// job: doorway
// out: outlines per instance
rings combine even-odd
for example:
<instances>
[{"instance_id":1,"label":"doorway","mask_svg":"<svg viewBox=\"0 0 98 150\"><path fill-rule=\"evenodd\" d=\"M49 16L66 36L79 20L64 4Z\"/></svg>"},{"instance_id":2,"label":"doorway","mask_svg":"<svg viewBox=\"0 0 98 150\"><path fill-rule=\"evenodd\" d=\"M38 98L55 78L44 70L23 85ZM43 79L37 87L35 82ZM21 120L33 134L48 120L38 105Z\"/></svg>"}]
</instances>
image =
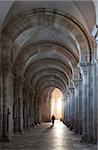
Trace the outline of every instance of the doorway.
<instances>
[{"instance_id":1,"label":"doorway","mask_svg":"<svg viewBox=\"0 0 98 150\"><path fill-rule=\"evenodd\" d=\"M54 113L55 118L58 120L63 120L64 116L64 100L63 93L57 88L55 88L52 93L51 96L51 117Z\"/></svg>"}]
</instances>

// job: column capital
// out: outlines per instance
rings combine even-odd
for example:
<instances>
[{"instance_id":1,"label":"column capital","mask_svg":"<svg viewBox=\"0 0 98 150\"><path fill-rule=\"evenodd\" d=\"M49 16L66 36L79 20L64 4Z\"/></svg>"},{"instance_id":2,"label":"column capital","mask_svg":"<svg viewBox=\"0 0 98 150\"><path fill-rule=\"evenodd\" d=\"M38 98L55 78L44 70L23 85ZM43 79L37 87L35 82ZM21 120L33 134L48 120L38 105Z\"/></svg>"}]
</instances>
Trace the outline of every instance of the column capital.
<instances>
[{"instance_id":1,"label":"column capital","mask_svg":"<svg viewBox=\"0 0 98 150\"><path fill-rule=\"evenodd\" d=\"M74 87L69 87L70 94L71 93L75 92L74 91Z\"/></svg>"},{"instance_id":2,"label":"column capital","mask_svg":"<svg viewBox=\"0 0 98 150\"><path fill-rule=\"evenodd\" d=\"M79 85L82 80L83 79L74 79L72 80L74 84L74 86L75 88L79 86Z\"/></svg>"},{"instance_id":3,"label":"column capital","mask_svg":"<svg viewBox=\"0 0 98 150\"><path fill-rule=\"evenodd\" d=\"M80 68L80 71L82 75L87 75L88 69L89 69L95 66L96 64L96 62L87 62L83 63L80 63L78 64Z\"/></svg>"},{"instance_id":4,"label":"column capital","mask_svg":"<svg viewBox=\"0 0 98 150\"><path fill-rule=\"evenodd\" d=\"M68 96L70 95L69 89L67 90L65 95Z\"/></svg>"},{"instance_id":5,"label":"column capital","mask_svg":"<svg viewBox=\"0 0 98 150\"><path fill-rule=\"evenodd\" d=\"M95 65L97 65L98 63L98 59L95 59L94 64Z\"/></svg>"},{"instance_id":6,"label":"column capital","mask_svg":"<svg viewBox=\"0 0 98 150\"><path fill-rule=\"evenodd\" d=\"M80 71L83 76L86 75L87 75L87 71L89 71L87 69L90 64L91 63L84 62L83 64L82 62L77 65L80 67Z\"/></svg>"},{"instance_id":7,"label":"column capital","mask_svg":"<svg viewBox=\"0 0 98 150\"><path fill-rule=\"evenodd\" d=\"M2 66L3 75L6 76L10 73L13 74L13 66L12 62L8 59L4 60L3 59Z\"/></svg>"},{"instance_id":8,"label":"column capital","mask_svg":"<svg viewBox=\"0 0 98 150\"><path fill-rule=\"evenodd\" d=\"M86 67L95 65L94 64L94 62L80 62L80 64L79 62L77 66L81 68L82 67Z\"/></svg>"},{"instance_id":9,"label":"column capital","mask_svg":"<svg viewBox=\"0 0 98 150\"><path fill-rule=\"evenodd\" d=\"M22 84L23 83L23 79L21 75L17 76L14 75L14 81L15 79L17 83Z\"/></svg>"},{"instance_id":10,"label":"column capital","mask_svg":"<svg viewBox=\"0 0 98 150\"><path fill-rule=\"evenodd\" d=\"M24 88L29 88L30 86L28 82L24 81L23 84Z\"/></svg>"},{"instance_id":11,"label":"column capital","mask_svg":"<svg viewBox=\"0 0 98 150\"><path fill-rule=\"evenodd\" d=\"M93 29L92 34L92 35L96 40L97 44L98 42L98 24L96 24Z\"/></svg>"}]
</instances>

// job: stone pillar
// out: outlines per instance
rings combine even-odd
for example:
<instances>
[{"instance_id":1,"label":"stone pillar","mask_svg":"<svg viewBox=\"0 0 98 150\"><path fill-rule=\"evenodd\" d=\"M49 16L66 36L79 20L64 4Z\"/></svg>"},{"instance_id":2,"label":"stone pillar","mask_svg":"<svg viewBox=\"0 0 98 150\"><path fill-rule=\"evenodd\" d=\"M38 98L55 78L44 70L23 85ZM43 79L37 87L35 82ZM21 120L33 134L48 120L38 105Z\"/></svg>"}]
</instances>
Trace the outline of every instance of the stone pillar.
<instances>
[{"instance_id":1,"label":"stone pillar","mask_svg":"<svg viewBox=\"0 0 98 150\"><path fill-rule=\"evenodd\" d=\"M83 86L82 85L83 81L82 83L82 77L80 77L79 84L79 122L78 126L79 130L78 131L80 132L78 132L81 136L82 134L82 108L83 110L82 105L82 99L83 95L82 90Z\"/></svg>"},{"instance_id":2,"label":"stone pillar","mask_svg":"<svg viewBox=\"0 0 98 150\"><path fill-rule=\"evenodd\" d=\"M95 79L95 88L96 86L95 91L96 93L95 94L94 101L95 99L94 103L93 108L94 106L94 119L93 130L94 128L93 132L94 138L95 136L94 143L96 143L96 141L98 145L98 1L97 2L97 10L96 8L97 13L96 18L97 16L96 23L97 24L96 27L97 29L95 38L96 38L97 47L96 50L96 64L95 68L94 68L96 72L95 73L95 77L94 75Z\"/></svg>"},{"instance_id":3,"label":"stone pillar","mask_svg":"<svg viewBox=\"0 0 98 150\"><path fill-rule=\"evenodd\" d=\"M42 99L40 99L39 102L39 123L41 123L42 119Z\"/></svg>"},{"instance_id":4,"label":"stone pillar","mask_svg":"<svg viewBox=\"0 0 98 150\"><path fill-rule=\"evenodd\" d=\"M27 115L26 110L27 112L26 107L27 107L26 103L27 99L27 94L26 96L27 93L25 85L23 87L23 128L26 129L27 127Z\"/></svg>"},{"instance_id":5,"label":"stone pillar","mask_svg":"<svg viewBox=\"0 0 98 150\"><path fill-rule=\"evenodd\" d=\"M80 122L79 113L79 80L75 79L72 81L74 82L75 92L75 133L78 134L79 132L79 120Z\"/></svg>"},{"instance_id":6,"label":"stone pillar","mask_svg":"<svg viewBox=\"0 0 98 150\"><path fill-rule=\"evenodd\" d=\"M67 104L68 110L67 108L68 116L67 126L70 127L70 94L68 90L67 95Z\"/></svg>"},{"instance_id":7,"label":"stone pillar","mask_svg":"<svg viewBox=\"0 0 98 150\"><path fill-rule=\"evenodd\" d=\"M2 133L3 129L3 127L2 129L3 125L3 85L2 72L2 67L0 67L0 141L2 141L3 131Z\"/></svg>"},{"instance_id":8,"label":"stone pillar","mask_svg":"<svg viewBox=\"0 0 98 150\"><path fill-rule=\"evenodd\" d=\"M93 72L93 65L91 63L87 63L85 64L81 64L81 70L83 77L83 92L82 107L82 141L91 142L93 141L93 115L94 111L93 104L95 100L93 98L94 93L93 92L94 85Z\"/></svg>"},{"instance_id":9,"label":"stone pillar","mask_svg":"<svg viewBox=\"0 0 98 150\"><path fill-rule=\"evenodd\" d=\"M22 133L23 131L23 83L21 78L19 89L19 95L18 104L19 108L18 106L19 110L18 108L19 118L19 124L18 131Z\"/></svg>"},{"instance_id":10,"label":"stone pillar","mask_svg":"<svg viewBox=\"0 0 98 150\"><path fill-rule=\"evenodd\" d=\"M14 131L15 133L20 132L22 133L23 131L23 84L22 86L23 82L22 84L22 78L20 77L15 77L14 82L14 102L13 109L14 113L13 111L14 126Z\"/></svg>"},{"instance_id":11,"label":"stone pillar","mask_svg":"<svg viewBox=\"0 0 98 150\"><path fill-rule=\"evenodd\" d=\"M29 101L30 103L29 94L29 87L28 83L24 82L23 93L23 120L24 124L23 122L24 126L24 130L25 129L29 128L30 120L29 116L30 118L30 108Z\"/></svg>"},{"instance_id":12,"label":"stone pillar","mask_svg":"<svg viewBox=\"0 0 98 150\"><path fill-rule=\"evenodd\" d=\"M70 121L69 122L70 126L69 127L71 131L72 129L72 99L71 88L69 88L69 115Z\"/></svg>"},{"instance_id":13,"label":"stone pillar","mask_svg":"<svg viewBox=\"0 0 98 150\"><path fill-rule=\"evenodd\" d=\"M92 107L94 102L93 95L93 90L94 86L93 81L93 64L89 63L88 65L87 63L87 78L88 76L87 80L88 84L87 95L87 142L92 142L93 140L93 107Z\"/></svg>"},{"instance_id":14,"label":"stone pillar","mask_svg":"<svg viewBox=\"0 0 98 150\"><path fill-rule=\"evenodd\" d=\"M29 108L30 109L29 116L29 120L30 126L34 126L34 100L33 91L32 93L33 89L30 89L29 96L29 105L30 103Z\"/></svg>"},{"instance_id":15,"label":"stone pillar","mask_svg":"<svg viewBox=\"0 0 98 150\"><path fill-rule=\"evenodd\" d=\"M64 122L66 126L68 122L68 99L66 94L65 93L64 100Z\"/></svg>"},{"instance_id":16,"label":"stone pillar","mask_svg":"<svg viewBox=\"0 0 98 150\"><path fill-rule=\"evenodd\" d=\"M81 71L83 78L83 84L82 91L83 89L82 94L83 92L82 101L82 140L80 141L86 141L87 137L87 90L88 86L87 81L87 67L82 67L84 66L81 67Z\"/></svg>"},{"instance_id":17,"label":"stone pillar","mask_svg":"<svg viewBox=\"0 0 98 150\"><path fill-rule=\"evenodd\" d=\"M3 72L2 77L3 75L3 86L2 84L3 90L3 96L2 94L3 98L3 122L2 127L3 127L2 131L3 133L2 137L3 135L2 140L5 141L9 141L13 133L13 79L12 68L12 64L10 62L6 62L6 60L3 65L2 63ZM9 87L10 85L10 89Z\"/></svg>"},{"instance_id":18,"label":"stone pillar","mask_svg":"<svg viewBox=\"0 0 98 150\"><path fill-rule=\"evenodd\" d=\"M10 141L9 140L7 129L7 105L6 92L6 84L5 86L6 83L5 82L6 78L5 80L5 75L3 74L4 75L3 82L3 136L2 140L6 141Z\"/></svg>"},{"instance_id":19,"label":"stone pillar","mask_svg":"<svg viewBox=\"0 0 98 150\"><path fill-rule=\"evenodd\" d=\"M93 108L93 122L92 120L93 124L93 143L96 143L97 142L98 134L98 121L97 123L98 119L98 113L97 109L98 105L98 71L97 73L98 69L97 71L98 67L98 64L96 63L95 62L93 69L93 82L94 80L93 85L93 106L92 104Z\"/></svg>"},{"instance_id":20,"label":"stone pillar","mask_svg":"<svg viewBox=\"0 0 98 150\"><path fill-rule=\"evenodd\" d=\"M70 87L70 89L69 87L70 93L71 97L70 95L71 101L71 127L70 125L71 128L69 129L73 130L71 129L75 130L75 92L73 87Z\"/></svg>"},{"instance_id":21,"label":"stone pillar","mask_svg":"<svg viewBox=\"0 0 98 150\"><path fill-rule=\"evenodd\" d=\"M36 94L34 98L34 122L36 126L39 122L39 96Z\"/></svg>"},{"instance_id":22,"label":"stone pillar","mask_svg":"<svg viewBox=\"0 0 98 150\"><path fill-rule=\"evenodd\" d=\"M13 129L14 133L17 133L18 131L18 93L19 93L18 89L19 91L18 86L18 81L16 77L14 80L14 98L13 111L14 127Z\"/></svg>"},{"instance_id":23,"label":"stone pillar","mask_svg":"<svg viewBox=\"0 0 98 150\"><path fill-rule=\"evenodd\" d=\"M94 84L93 89L93 94L94 92L93 97L93 111L94 109L93 114L93 141L94 143L98 142L98 108L97 110L98 104L98 1L96 1L96 24L93 30L92 34L95 39L95 43L96 41L95 46L95 63L93 71Z\"/></svg>"},{"instance_id":24,"label":"stone pillar","mask_svg":"<svg viewBox=\"0 0 98 150\"><path fill-rule=\"evenodd\" d=\"M66 95L64 95L64 122L65 124L67 119L66 116L67 116L66 111L67 113L66 108Z\"/></svg>"}]
</instances>

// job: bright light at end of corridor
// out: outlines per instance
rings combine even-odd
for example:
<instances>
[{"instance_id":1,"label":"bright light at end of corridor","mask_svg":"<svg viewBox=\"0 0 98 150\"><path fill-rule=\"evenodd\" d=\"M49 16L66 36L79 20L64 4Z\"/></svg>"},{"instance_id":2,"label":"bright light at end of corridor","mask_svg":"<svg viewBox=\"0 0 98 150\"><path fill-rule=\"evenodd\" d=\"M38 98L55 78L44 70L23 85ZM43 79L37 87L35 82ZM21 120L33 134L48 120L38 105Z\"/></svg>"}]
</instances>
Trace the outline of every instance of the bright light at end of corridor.
<instances>
[{"instance_id":1,"label":"bright light at end of corridor","mask_svg":"<svg viewBox=\"0 0 98 150\"><path fill-rule=\"evenodd\" d=\"M62 110L62 100L60 96L57 100L57 106L56 104L57 110L57 112L60 114Z\"/></svg>"},{"instance_id":2,"label":"bright light at end of corridor","mask_svg":"<svg viewBox=\"0 0 98 150\"><path fill-rule=\"evenodd\" d=\"M53 115L54 114L57 120L58 119L63 118L63 96L62 92L58 89L57 88L53 90L55 91L52 92L51 101L51 115Z\"/></svg>"}]
</instances>

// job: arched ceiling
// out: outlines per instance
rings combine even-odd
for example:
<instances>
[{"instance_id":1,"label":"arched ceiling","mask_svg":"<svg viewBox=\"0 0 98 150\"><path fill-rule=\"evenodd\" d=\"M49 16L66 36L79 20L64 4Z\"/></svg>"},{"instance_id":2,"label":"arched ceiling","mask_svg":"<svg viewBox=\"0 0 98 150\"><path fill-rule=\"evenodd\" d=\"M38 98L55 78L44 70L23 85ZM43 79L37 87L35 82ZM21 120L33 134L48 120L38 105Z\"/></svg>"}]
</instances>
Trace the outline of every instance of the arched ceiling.
<instances>
[{"instance_id":1,"label":"arched ceiling","mask_svg":"<svg viewBox=\"0 0 98 150\"><path fill-rule=\"evenodd\" d=\"M67 1L28 1L18 1L12 0L14 1L0 1L0 12L1 10L0 17L0 25L5 25L8 21L11 18L15 16L19 13L23 11L26 11L31 10L35 8L47 8L56 9L65 12L69 13L71 15L76 18L85 26L87 30L91 32L95 24L95 20L96 16L95 15L95 10L94 3L92 0L88 1L77 1L73 0ZM91 9L90 10L90 11L87 10ZM90 16L90 20L89 18Z\"/></svg>"},{"instance_id":2,"label":"arched ceiling","mask_svg":"<svg viewBox=\"0 0 98 150\"><path fill-rule=\"evenodd\" d=\"M10 60L13 65L14 71L14 76L22 76L24 79L24 81L29 83L29 87L30 86L34 87L32 89L36 91L41 93L47 89L49 89L45 91L52 91L56 87L60 89L61 91L65 92L66 88L70 85L71 80L73 77L78 63L82 61L92 61L93 57L92 39L90 34L92 30L95 23L95 9L93 1L86 2L84 1L77 1L71 0L69 1L0 1L0 26L2 27L1 38L2 48L1 55L1 59L5 65L11 64L9 62Z\"/></svg>"}]
</instances>

